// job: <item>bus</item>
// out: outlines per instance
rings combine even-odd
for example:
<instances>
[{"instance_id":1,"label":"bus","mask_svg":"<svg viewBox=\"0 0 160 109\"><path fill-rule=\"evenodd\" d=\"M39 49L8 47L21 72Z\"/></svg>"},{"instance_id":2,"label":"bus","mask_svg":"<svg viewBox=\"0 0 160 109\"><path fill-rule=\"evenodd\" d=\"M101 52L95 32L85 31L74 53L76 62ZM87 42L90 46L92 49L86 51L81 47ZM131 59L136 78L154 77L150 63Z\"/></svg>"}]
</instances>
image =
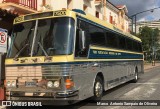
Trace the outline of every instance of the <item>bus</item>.
<instances>
[{"instance_id":1,"label":"bus","mask_svg":"<svg viewBox=\"0 0 160 109\"><path fill-rule=\"evenodd\" d=\"M20 16L15 18L10 48L9 48L7 57L5 61L5 65L6 73L5 78L6 96L7 100L26 100L41 101L43 105L54 105L57 100L63 101L67 104L86 99L91 98L94 100L99 100L102 98L104 91L105 91L121 84L132 80L135 82L138 80L139 74L143 73L143 56L141 44L141 39L130 34L122 32L121 30L114 26L91 15L77 9L69 10L63 10L51 11Z\"/></svg>"}]
</instances>

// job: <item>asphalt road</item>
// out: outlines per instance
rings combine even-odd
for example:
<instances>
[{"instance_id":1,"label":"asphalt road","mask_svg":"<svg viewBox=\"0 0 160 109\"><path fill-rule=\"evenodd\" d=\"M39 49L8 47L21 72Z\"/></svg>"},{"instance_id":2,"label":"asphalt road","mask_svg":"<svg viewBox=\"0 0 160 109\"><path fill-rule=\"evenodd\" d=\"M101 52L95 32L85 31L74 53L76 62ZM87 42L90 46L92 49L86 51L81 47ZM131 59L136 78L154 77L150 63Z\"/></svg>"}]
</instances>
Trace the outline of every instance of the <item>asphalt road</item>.
<instances>
[{"instance_id":1,"label":"asphalt road","mask_svg":"<svg viewBox=\"0 0 160 109\"><path fill-rule=\"evenodd\" d=\"M137 83L131 83L129 82L112 89L105 92L103 97L102 100L160 100L160 67L155 67L157 68L150 69L145 71L145 73L139 77L139 79ZM34 107L15 107L12 109L43 109L41 108L46 109L160 109L160 106L95 106L96 104L88 101L89 99L80 102L74 105L70 106L56 107L52 106Z\"/></svg>"}]
</instances>

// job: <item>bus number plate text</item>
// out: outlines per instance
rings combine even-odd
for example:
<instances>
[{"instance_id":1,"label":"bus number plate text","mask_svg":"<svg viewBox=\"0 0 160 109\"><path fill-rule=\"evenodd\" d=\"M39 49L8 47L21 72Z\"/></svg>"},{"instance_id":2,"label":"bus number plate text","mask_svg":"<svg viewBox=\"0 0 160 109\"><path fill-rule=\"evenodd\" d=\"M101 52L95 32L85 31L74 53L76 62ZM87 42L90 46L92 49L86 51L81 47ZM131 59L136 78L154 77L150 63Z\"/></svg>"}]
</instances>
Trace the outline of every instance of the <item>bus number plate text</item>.
<instances>
[{"instance_id":1,"label":"bus number plate text","mask_svg":"<svg viewBox=\"0 0 160 109\"><path fill-rule=\"evenodd\" d=\"M66 15L66 11L55 11L54 14L54 16L61 16Z\"/></svg>"},{"instance_id":2,"label":"bus number plate text","mask_svg":"<svg viewBox=\"0 0 160 109\"><path fill-rule=\"evenodd\" d=\"M36 82L25 82L25 86L28 87L36 86Z\"/></svg>"}]
</instances>

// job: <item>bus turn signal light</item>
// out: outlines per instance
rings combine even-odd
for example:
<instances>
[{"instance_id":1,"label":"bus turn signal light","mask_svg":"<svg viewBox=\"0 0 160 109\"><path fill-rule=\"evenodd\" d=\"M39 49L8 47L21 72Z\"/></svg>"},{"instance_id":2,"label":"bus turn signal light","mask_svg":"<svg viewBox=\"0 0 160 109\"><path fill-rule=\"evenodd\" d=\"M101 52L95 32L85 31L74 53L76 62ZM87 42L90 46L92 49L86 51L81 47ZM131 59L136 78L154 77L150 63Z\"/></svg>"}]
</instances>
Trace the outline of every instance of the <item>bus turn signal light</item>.
<instances>
[{"instance_id":1,"label":"bus turn signal light","mask_svg":"<svg viewBox=\"0 0 160 109\"><path fill-rule=\"evenodd\" d=\"M65 84L67 89L69 89L74 86L74 84L72 80L70 79L66 79L65 83L66 82Z\"/></svg>"}]
</instances>

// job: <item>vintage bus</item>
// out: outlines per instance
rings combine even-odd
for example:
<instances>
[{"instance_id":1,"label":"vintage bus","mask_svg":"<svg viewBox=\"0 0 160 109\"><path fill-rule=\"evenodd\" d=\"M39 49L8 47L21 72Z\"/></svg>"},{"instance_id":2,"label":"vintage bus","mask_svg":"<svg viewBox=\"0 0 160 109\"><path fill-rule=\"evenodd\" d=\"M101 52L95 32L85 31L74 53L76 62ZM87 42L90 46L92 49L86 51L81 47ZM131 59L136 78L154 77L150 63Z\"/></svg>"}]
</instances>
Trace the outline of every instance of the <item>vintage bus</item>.
<instances>
[{"instance_id":1,"label":"vintage bus","mask_svg":"<svg viewBox=\"0 0 160 109\"><path fill-rule=\"evenodd\" d=\"M91 97L95 100L100 100L104 91L131 80L135 82L138 80L138 75L143 72L143 56L141 44L141 40L133 35L124 33L114 26L108 23L77 9L72 10L64 10L36 13L17 17L14 21L14 26L11 44L5 64L6 72L5 82L6 90L6 96L8 100L36 100L40 101L45 105L49 104L52 105L57 100L67 101L67 103L72 103L71 101L83 100Z\"/></svg>"}]
</instances>

